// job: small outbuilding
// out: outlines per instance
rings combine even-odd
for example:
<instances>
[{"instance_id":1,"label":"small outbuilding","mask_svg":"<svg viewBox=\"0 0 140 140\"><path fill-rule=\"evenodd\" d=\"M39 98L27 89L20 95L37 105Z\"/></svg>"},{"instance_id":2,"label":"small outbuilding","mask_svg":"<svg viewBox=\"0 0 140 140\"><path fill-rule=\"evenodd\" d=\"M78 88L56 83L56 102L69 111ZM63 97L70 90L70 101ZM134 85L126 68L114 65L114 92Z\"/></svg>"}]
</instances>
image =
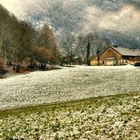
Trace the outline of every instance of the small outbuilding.
<instances>
[{"instance_id":1,"label":"small outbuilding","mask_svg":"<svg viewBox=\"0 0 140 140\"><path fill-rule=\"evenodd\" d=\"M109 46L106 48L100 53L90 58L90 65L93 66L100 65L109 66L120 65L133 64L137 62L140 62L140 50L136 49L125 48L117 46Z\"/></svg>"}]
</instances>

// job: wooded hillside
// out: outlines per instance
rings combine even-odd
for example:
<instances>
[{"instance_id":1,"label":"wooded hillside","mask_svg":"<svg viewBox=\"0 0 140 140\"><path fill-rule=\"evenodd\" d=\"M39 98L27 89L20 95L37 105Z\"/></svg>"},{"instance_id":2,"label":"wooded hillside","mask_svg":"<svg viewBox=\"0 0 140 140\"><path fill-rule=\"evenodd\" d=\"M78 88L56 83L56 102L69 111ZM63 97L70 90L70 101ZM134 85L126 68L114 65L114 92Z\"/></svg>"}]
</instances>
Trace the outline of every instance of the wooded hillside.
<instances>
[{"instance_id":1,"label":"wooded hillside","mask_svg":"<svg viewBox=\"0 0 140 140\"><path fill-rule=\"evenodd\" d=\"M49 63L50 64L55 64L59 63L60 58L60 54L58 49L56 43L55 37L52 30L51 30L47 24L43 26L41 30L37 30L32 27L32 25L23 21L18 20L14 15L10 13L4 8L0 5L0 67L4 67L10 65L12 65L31 66L38 64L43 65L43 66Z\"/></svg>"}]
</instances>

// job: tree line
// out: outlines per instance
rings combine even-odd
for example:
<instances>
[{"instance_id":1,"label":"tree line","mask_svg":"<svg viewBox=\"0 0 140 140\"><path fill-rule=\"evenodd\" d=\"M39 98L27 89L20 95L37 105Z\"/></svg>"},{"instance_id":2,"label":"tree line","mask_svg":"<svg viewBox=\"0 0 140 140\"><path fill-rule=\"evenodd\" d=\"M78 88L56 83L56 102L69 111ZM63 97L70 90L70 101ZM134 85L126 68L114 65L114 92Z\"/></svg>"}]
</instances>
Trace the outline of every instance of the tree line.
<instances>
[{"instance_id":1,"label":"tree line","mask_svg":"<svg viewBox=\"0 0 140 140\"><path fill-rule=\"evenodd\" d=\"M60 63L60 53L56 43L55 35L46 23L41 29L37 30L30 24L24 21L19 20L12 14L8 12L5 8L0 5L0 67L4 67L6 65L12 65L19 69L20 64L21 65L26 65L26 67L34 68L38 63L42 68L45 67L47 63L48 64L54 65Z\"/></svg>"},{"instance_id":2,"label":"tree line","mask_svg":"<svg viewBox=\"0 0 140 140\"><path fill-rule=\"evenodd\" d=\"M59 41L59 45L63 46L62 47L63 52L62 57L62 66L65 63L70 64L68 65L75 64L83 64L90 65L90 59L93 55L97 55L98 54L105 49L108 45L112 44L110 40L103 34L101 34L101 35L96 32L92 32L88 33L89 32L82 34L77 34L63 31L61 34L61 40Z\"/></svg>"}]
</instances>

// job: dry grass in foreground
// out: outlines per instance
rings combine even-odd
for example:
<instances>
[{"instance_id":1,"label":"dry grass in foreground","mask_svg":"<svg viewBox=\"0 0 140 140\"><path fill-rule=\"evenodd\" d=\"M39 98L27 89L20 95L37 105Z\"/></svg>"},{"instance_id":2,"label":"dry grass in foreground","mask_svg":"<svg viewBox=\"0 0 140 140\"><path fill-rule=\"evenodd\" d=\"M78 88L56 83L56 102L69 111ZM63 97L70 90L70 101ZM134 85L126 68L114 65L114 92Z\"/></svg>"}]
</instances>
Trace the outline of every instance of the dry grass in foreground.
<instances>
[{"instance_id":1,"label":"dry grass in foreground","mask_svg":"<svg viewBox=\"0 0 140 140\"><path fill-rule=\"evenodd\" d=\"M129 139L136 140L140 139L140 94L127 94L101 97L71 102L56 104L35 106L18 109L0 111L0 140L60 140L91 140L95 139L106 140L111 139L109 140L116 139L125 140Z\"/></svg>"}]
</instances>

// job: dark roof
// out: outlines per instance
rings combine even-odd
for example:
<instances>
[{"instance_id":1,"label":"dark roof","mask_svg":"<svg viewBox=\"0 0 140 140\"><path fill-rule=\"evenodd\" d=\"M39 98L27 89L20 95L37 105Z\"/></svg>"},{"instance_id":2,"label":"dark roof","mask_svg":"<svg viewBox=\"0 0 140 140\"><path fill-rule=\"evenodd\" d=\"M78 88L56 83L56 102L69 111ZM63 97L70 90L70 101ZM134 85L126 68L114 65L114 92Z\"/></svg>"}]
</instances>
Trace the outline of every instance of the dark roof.
<instances>
[{"instance_id":1,"label":"dark roof","mask_svg":"<svg viewBox=\"0 0 140 140\"><path fill-rule=\"evenodd\" d=\"M111 47L119 53L124 56L140 56L140 50L136 49L125 48L121 47L117 47L109 46Z\"/></svg>"}]
</instances>

